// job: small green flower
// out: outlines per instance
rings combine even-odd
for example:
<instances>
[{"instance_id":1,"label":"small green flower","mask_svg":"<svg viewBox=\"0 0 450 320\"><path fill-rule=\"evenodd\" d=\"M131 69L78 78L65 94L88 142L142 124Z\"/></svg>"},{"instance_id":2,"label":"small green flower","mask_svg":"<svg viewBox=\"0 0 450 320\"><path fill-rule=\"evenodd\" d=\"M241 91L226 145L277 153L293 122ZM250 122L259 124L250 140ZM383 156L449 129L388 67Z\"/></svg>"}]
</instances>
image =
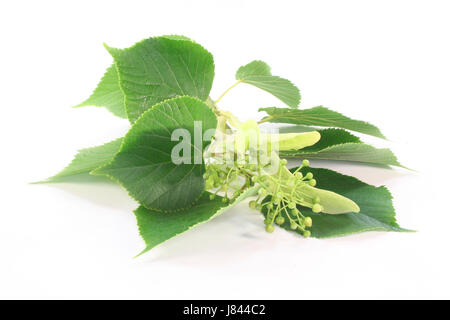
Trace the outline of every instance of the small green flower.
<instances>
[{"instance_id":1,"label":"small green flower","mask_svg":"<svg viewBox=\"0 0 450 320\"><path fill-rule=\"evenodd\" d=\"M306 217L304 220L305 227L311 227L312 225L312 219L310 217Z\"/></svg>"},{"instance_id":2,"label":"small green flower","mask_svg":"<svg viewBox=\"0 0 450 320\"><path fill-rule=\"evenodd\" d=\"M313 174L310 172L308 172L305 176L305 180L309 180L313 178Z\"/></svg>"},{"instance_id":3,"label":"small green flower","mask_svg":"<svg viewBox=\"0 0 450 320\"><path fill-rule=\"evenodd\" d=\"M284 224L285 220L285 218L281 216L278 216L275 221L277 225L281 225Z\"/></svg>"},{"instance_id":4,"label":"small green flower","mask_svg":"<svg viewBox=\"0 0 450 320\"><path fill-rule=\"evenodd\" d=\"M272 233L274 230L274 226L271 224L267 224L265 229L268 233Z\"/></svg>"},{"instance_id":5,"label":"small green flower","mask_svg":"<svg viewBox=\"0 0 450 320\"><path fill-rule=\"evenodd\" d=\"M320 213L322 211L322 207L321 205L316 203L316 205L315 203L312 207L312 211L315 213Z\"/></svg>"}]
</instances>

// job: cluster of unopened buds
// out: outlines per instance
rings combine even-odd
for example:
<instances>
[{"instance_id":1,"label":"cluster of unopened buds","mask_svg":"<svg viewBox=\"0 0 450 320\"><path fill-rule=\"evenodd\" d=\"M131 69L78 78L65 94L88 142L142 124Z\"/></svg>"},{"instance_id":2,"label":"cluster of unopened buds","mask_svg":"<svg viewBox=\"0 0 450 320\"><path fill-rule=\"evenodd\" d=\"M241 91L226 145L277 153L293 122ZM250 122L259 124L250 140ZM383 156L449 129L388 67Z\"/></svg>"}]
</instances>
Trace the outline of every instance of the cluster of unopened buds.
<instances>
[{"instance_id":1,"label":"cluster of unopened buds","mask_svg":"<svg viewBox=\"0 0 450 320\"><path fill-rule=\"evenodd\" d=\"M222 201L227 202L235 200L244 190L251 186L251 176L244 166L240 166L236 164L232 166L225 166L218 164L211 164L207 166L204 176L205 180L205 190L216 190L209 195L211 200L215 198L219 192L222 196Z\"/></svg>"},{"instance_id":2,"label":"cluster of unopened buds","mask_svg":"<svg viewBox=\"0 0 450 320\"><path fill-rule=\"evenodd\" d=\"M309 166L309 160L303 160L302 165L292 173L286 168L287 160L280 159L278 165L278 169L276 173L267 173L262 165L235 162L231 165L215 164L209 164L206 169L205 177L206 183L206 190L214 190L209 197L213 200L219 192L224 202L233 201L245 190L253 185L259 187L257 199L249 202L250 208L261 211L265 214L265 218L264 222L266 231L270 233L274 231L274 224L290 228L290 229L299 231L304 237L308 237L312 234L306 229L312 226L312 219L308 216L304 216L298 208L299 205L311 208L314 213L319 213L323 210L320 204L320 199L317 195L313 198L306 196L302 193L302 189L307 185L314 188L316 181L311 173L302 174L301 169Z\"/></svg>"},{"instance_id":3,"label":"cluster of unopened buds","mask_svg":"<svg viewBox=\"0 0 450 320\"><path fill-rule=\"evenodd\" d=\"M314 187L316 183L312 173L309 172L304 175L300 171L302 168L310 166L308 160L304 160L301 166L292 175L294 181L286 181L282 174L277 174L270 176L257 176L253 179L262 187L258 191L258 198L249 202L250 208L257 209L263 211L266 217L264 221L266 227L266 231L270 233L274 231L274 223L281 226L286 224L290 229L300 231L306 238L311 235L310 231L306 229L312 226L312 221L311 217L305 217L297 206L303 204L310 206L313 212L318 213L322 211L319 196L309 200L298 196L298 190L301 189L302 184L307 184ZM281 160L280 173L284 170L287 160Z\"/></svg>"}]
</instances>

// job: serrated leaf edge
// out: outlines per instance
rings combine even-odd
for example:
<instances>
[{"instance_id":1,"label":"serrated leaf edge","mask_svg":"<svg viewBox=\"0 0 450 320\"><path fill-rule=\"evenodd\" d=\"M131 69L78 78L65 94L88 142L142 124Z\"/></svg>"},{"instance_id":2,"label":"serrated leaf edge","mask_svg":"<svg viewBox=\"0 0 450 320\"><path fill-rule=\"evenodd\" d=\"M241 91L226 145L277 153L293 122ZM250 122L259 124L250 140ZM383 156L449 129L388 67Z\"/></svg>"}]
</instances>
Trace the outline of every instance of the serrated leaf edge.
<instances>
[{"instance_id":1,"label":"serrated leaf edge","mask_svg":"<svg viewBox=\"0 0 450 320\"><path fill-rule=\"evenodd\" d=\"M124 92L122 86L122 81L120 73L119 67L116 62L114 56L111 52L111 50L115 50L120 51L129 50L135 47L148 40L153 39L159 39L163 38L170 41L181 41L190 42L196 44L208 54L212 57L213 75L213 81L215 77L215 66L214 57L211 52L210 52L201 45L193 40L181 39L172 39L167 37L167 36L160 36L147 38L140 41L129 47L122 49L111 47L104 43L102 44L108 52L113 58L114 62L117 72L119 80L119 86L124 96L124 100L125 108L128 120L132 123L136 122L140 117L143 114L155 106L152 106L138 117L134 122L130 118L128 107L128 100L127 96ZM171 98L164 100L154 105L156 105L164 101L172 99L173 98ZM181 95L174 98L186 96L188 95ZM208 96L204 102L209 98L209 91ZM210 90L211 92L212 83ZM198 99L201 101L203 100Z\"/></svg>"},{"instance_id":2,"label":"serrated leaf edge","mask_svg":"<svg viewBox=\"0 0 450 320\"><path fill-rule=\"evenodd\" d=\"M111 160L111 161L95 169L90 172L91 175L100 176L106 176L111 180L117 183L127 192L129 196L133 199L139 204L150 210L153 210L158 212L171 213L180 211L188 209L192 207L201 197L205 191L202 192L190 205L180 208L172 210L162 210L158 208L154 208L146 206L133 196L123 184L117 179L107 173L101 171L101 169L111 164L115 159L118 153L120 153L123 149L125 139L129 132L130 132L131 128L123 138L123 141L119 149L115 156ZM179 99L185 97L204 103L206 106L206 102L203 101L195 97L189 96L180 96L178 97L170 98L162 101L154 105L139 116L133 124L132 126L146 114L156 107L161 104L161 105L168 102L172 100Z\"/></svg>"},{"instance_id":3,"label":"serrated leaf edge","mask_svg":"<svg viewBox=\"0 0 450 320\"><path fill-rule=\"evenodd\" d=\"M293 82L288 79L278 76L273 75L272 72L272 68L265 61L259 60L253 60L247 64L242 66L238 68L235 75L235 79L240 81L241 82L251 86L256 87L253 84L249 83L243 78L238 77L239 70L244 67L251 63L255 62L259 62L265 64L268 68L269 74L271 75L255 75L258 76L264 76L276 78L284 80L291 84L293 88L297 91L298 97L298 104L294 105L285 104L294 109L298 109L301 102L301 98L302 98L300 90ZM273 95L277 99L281 100L281 99L266 91L269 94ZM262 88L257 87L259 89L264 91L266 90L260 89Z\"/></svg>"},{"instance_id":4,"label":"serrated leaf edge","mask_svg":"<svg viewBox=\"0 0 450 320\"><path fill-rule=\"evenodd\" d=\"M259 188L258 186L254 186L245 190L240 196L236 198L234 202L233 202L227 206L223 206L218 210L208 219L200 222L196 224L189 226L187 230L180 232L156 245L152 247L148 248L147 247L137 255L134 257L136 258L140 256L154 248L176 237L181 234L190 230L193 228L210 221L223 213L245 199L246 198L256 194L256 192ZM142 239L144 239L144 243L146 242L142 235L142 231L139 225L138 226L139 233ZM136 211L140 208L138 208L133 211L136 215ZM190 208L185 208L185 210ZM152 210L154 209L149 209Z\"/></svg>"},{"instance_id":5,"label":"serrated leaf edge","mask_svg":"<svg viewBox=\"0 0 450 320\"><path fill-rule=\"evenodd\" d=\"M348 118L354 121L358 121L373 127L378 131L379 135L374 135L361 132L345 128L341 128L350 131L358 132L367 135L376 137L389 141L386 137L377 126L366 121L362 120L354 119L347 116L346 116L338 111L336 111L322 105L317 106L306 109L298 109L301 110L310 110L316 108L322 108L332 112L334 112L345 118ZM258 112L265 112L269 115L260 120L263 121L267 121L275 123L281 123L279 122L271 121L274 117L269 114L266 110L271 109L280 109L293 110L288 108L268 107L258 108ZM302 126L313 126L325 128L340 128L340 127L331 126L327 127L328 126L312 125L302 124Z\"/></svg>"},{"instance_id":6,"label":"serrated leaf edge","mask_svg":"<svg viewBox=\"0 0 450 320\"><path fill-rule=\"evenodd\" d=\"M320 155L321 152L329 150L340 146L349 145L365 145L371 147L375 150L381 151L382 150L387 150L391 152L393 157L396 164L388 164L388 165L400 167L408 170L412 170L399 163L397 156L388 148L377 148L365 143L361 141L362 142L356 143L355 142L347 143L335 144L315 152L304 152L304 154L301 150L296 150L297 153L291 155L280 153L283 157L290 158L300 156L304 156L305 158L309 158L313 159L316 155ZM381 163L369 161L346 160L344 161L348 161L362 163L380 164ZM315 159L331 160L335 160L339 161L341 160L322 157L318 157Z\"/></svg>"},{"instance_id":7,"label":"serrated leaf edge","mask_svg":"<svg viewBox=\"0 0 450 320\"><path fill-rule=\"evenodd\" d=\"M113 62L106 70L95 88L89 97L80 103L76 105L72 106L72 108L91 107L105 108L106 110L115 116L120 118L123 119L128 119L128 116L126 111L125 100L125 95L119 83L119 89L121 92L124 98L124 102L125 116L123 116L113 111L104 105L97 105L88 103L88 101L94 96L96 89L97 91L98 86L104 79L105 78L109 68L113 65L116 71L118 77L119 76L117 68L117 66L113 60Z\"/></svg>"},{"instance_id":8,"label":"serrated leaf edge","mask_svg":"<svg viewBox=\"0 0 450 320\"><path fill-rule=\"evenodd\" d=\"M70 162L56 174L50 177L49 177L45 180L33 182L29 183L31 184L35 184L54 183L60 183L60 181L55 181L49 179L59 178L63 178L76 175L83 174L82 172L71 175L67 175L58 177L58 174L71 166L76 159L76 156L83 151L85 151L89 149L100 147L105 145L106 144L114 142L118 140L123 139L123 137L121 137L108 142L106 142L102 145L95 146L83 148L76 150L75 154ZM104 164L87 173L87 174L91 174L92 171L96 170L101 167L105 166L107 164Z\"/></svg>"}]
</instances>

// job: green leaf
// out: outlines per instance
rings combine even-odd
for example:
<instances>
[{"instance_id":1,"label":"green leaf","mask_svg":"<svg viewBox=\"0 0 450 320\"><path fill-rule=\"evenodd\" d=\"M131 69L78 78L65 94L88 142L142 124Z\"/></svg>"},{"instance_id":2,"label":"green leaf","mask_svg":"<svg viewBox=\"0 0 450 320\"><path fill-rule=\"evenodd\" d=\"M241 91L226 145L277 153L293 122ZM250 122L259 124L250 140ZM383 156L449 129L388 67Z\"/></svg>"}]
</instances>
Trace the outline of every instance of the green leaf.
<instances>
[{"instance_id":1,"label":"green leaf","mask_svg":"<svg viewBox=\"0 0 450 320\"><path fill-rule=\"evenodd\" d=\"M79 107L90 106L104 107L106 108L115 115L122 118L127 118L124 101L124 96L122 91L119 85L119 79L115 65L111 65L107 70L97 86L97 87L89 98L83 102L75 106L75 108Z\"/></svg>"},{"instance_id":2,"label":"green leaf","mask_svg":"<svg viewBox=\"0 0 450 320\"><path fill-rule=\"evenodd\" d=\"M122 137L113 141L100 146L92 147L79 150L75 157L70 164L57 174L40 183L59 182L63 182L71 178L71 177L83 174L89 174L91 171L108 163L112 160L114 156L119 150L122 142Z\"/></svg>"},{"instance_id":3,"label":"green leaf","mask_svg":"<svg viewBox=\"0 0 450 320\"><path fill-rule=\"evenodd\" d=\"M120 85L125 95L126 112L132 123L143 113L154 105L167 99L185 95L199 98L202 102L207 99L211 88L214 75L214 64L212 55L200 45L192 41L183 41L178 37L164 36L144 40L127 49L117 49L105 46L114 58L119 75Z\"/></svg>"},{"instance_id":4,"label":"green leaf","mask_svg":"<svg viewBox=\"0 0 450 320\"><path fill-rule=\"evenodd\" d=\"M275 96L289 106L294 108L298 107L301 98L299 89L288 80L271 74L270 67L263 61L256 60L246 65L239 68L236 74L236 79L240 81L257 87Z\"/></svg>"},{"instance_id":5,"label":"green leaf","mask_svg":"<svg viewBox=\"0 0 450 320\"><path fill-rule=\"evenodd\" d=\"M323 130L318 130L321 136L319 142L312 146L297 150L281 150L279 156L289 158L298 158L333 160L350 161L366 163L387 166L389 165L403 167L398 161L397 158L392 151L386 148L379 149L364 143L357 137L342 129L327 129Z\"/></svg>"},{"instance_id":6,"label":"green leaf","mask_svg":"<svg viewBox=\"0 0 450 320\"><path fill-rule=\"evenodd\" d=\"M402 228L397 224L395 217L395 210L392 203L392 196L385 186L377 187L367 184L353 177L341 174L332 170L313 168L303 168L302 173L312 172L320 188L326 189L340 194L355 201L360 207L360 213L349 213L337 215L321 214L313 213L309 208L299 207L303 215L313 218L313 226L309 229L312 237L322 238L342 236L367 231L395 231L399 232L410 231ZM289 222L285 222L281 227L287 230L292 231L289 226ZM300 231L293 232L301 233Z\"/></svg>"},{"instance_id":7,"label":"green leaf","mask_svg":"<svg viewBox=\"0 0 450 320\"><path fill-rule=\"evenodd\" d=\"M162 37L174 40L183 40L195 42L193 40L185 36L181 35L175 35L171 34L173 35L165 35Z\"/></svg>"},{"instance_id":8,"label":"green leaf","mask_svg":"<svg viewBox=\"0 0 450 320\"><path fill-rule=\"evenodd\" d=\"M280 108L272 107L259 109L259 111L264 111L270 115L263 119L262 122L285 123L304 125L327 127L334 127L346 129L386 139L385 137L377 127L367 122L351 119L337 112L320 106L309 109L300 109Z\"/></svg>"},{"instance_id":9,"label":"green leaf","mask_svg":"<svg viewBox=\"0 0 450 320\"><path fill-rule=\"evenodd\" d=\"M346 143L348 144L335 145L315 153L301 152L304 150L298 150L298 152L289 152L289 151L281 153L280 156L285 157L298 157L310 159L339 160L342 161L351 161L387 166L391 165L400 167L404 167L398 161L396 157L391 150L384 148L378 149L370 145L358 143Z\"/></svg>"},{"instance_id":10,"label":"green leaf","mask_svg":"<svg viewBox=\"0 0 450 320\"><path fill-rule=\"evenodd\" d=\"M243 193L232 203L224 203L219 195L213 200L209 199L209 193L204 193L198 201L193 207L170 213L165 213L147 209L141 205L135 212L140 233L146 244L146 247L140 254L144 253L167 240L200 224L208 221L219 215L247 197L253 195L256 189L254 187L247 190Z\"/></svg>"},{"instance_id":11,"label":"green leaf","mask_svg":"<svg viewBox=\"0 0 450 320\"><path fill-rule=\"evenodd\" d=\"M118 182L126 188L131 196L147 208L165 211L172 211L190 206L199 198L204 189L204 164L202 160L203 151L209 141L192 141L197 134L195 128L197 120L202 125L201 130L216 129L217 121L215 114L204 102L192 97L179 97L159 103L143 114L135 123L125 137L120 150L110 163L94 171L94 174L105 175ZM185 129L190 136L188 141L184 141L190 154L182 154L187 158L185 163L175 164L172 159L173 148L178 145L180 141L172 141L172 132L177 129Z\"/></svg>"}]
</instances>

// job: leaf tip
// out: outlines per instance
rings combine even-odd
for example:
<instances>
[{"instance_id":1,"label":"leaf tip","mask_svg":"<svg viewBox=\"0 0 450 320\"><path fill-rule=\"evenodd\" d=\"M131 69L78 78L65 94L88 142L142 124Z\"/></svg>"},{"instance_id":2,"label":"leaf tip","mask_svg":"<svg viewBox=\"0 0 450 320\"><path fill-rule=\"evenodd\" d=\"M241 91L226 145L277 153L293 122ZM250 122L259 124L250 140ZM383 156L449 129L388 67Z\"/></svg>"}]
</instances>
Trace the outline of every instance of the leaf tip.
<instances>
[{"instance_id":1,"label":"leaf tip","mask_svg":"<svg viewBox=\"0 0 450 320\"><path fill-rule=\"evenodd\" d=\"M150 249L147 247L139 253L133 257L133 259L137 259L138 258L149 251Z\"/></svg>"},{"instance_id":2,"label":"leaf tip","mask_svg":"<svg viewBox=\"0 0 450 320\"><path fill-rule=\"evenodd\" d=\"M71 108L79 108L84 107L87 105L83 102L81 103L80 103L76 105L71 106Z\"/></svg>"},{"instance_id":3,"label":"leaf tip","mask_svg":"<svg viewBox=\"0 0 450 320\"><path fill-rule=\"evenodd\" d=\"M31 185L42 184L50 183L51 181L48 179L39 181L28 182L27 184Z\"/></svg>"},{"instance_id":4,"label":"leaf tip","mask_svg":"<svg viewBox=\"0 0 450 320\"><path fill-rule=\"evenodd\" d=\"M119 49L111 47L105 43L103 43L104 48L106 49L111 56L115 57L115 55L122 49Z\"/></svg>"}]
</instances>

